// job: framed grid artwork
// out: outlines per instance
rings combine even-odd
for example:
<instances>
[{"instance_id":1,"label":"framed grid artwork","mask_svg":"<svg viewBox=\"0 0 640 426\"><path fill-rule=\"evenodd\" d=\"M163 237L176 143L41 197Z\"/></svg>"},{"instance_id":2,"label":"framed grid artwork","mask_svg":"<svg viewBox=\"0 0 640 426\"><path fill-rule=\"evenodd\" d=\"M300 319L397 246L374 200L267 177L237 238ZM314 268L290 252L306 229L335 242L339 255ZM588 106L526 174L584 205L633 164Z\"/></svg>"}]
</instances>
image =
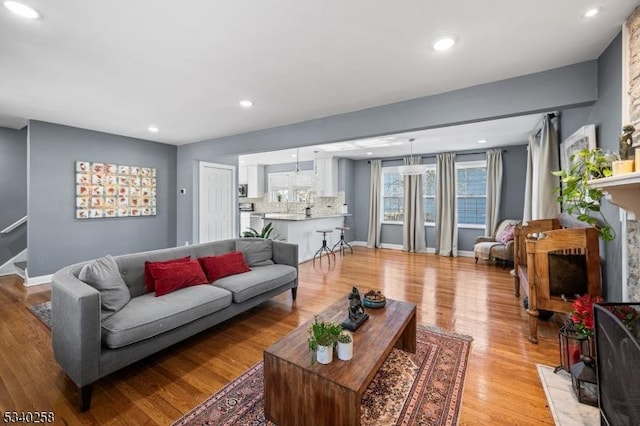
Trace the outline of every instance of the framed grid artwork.
<instances>
[{"instance_id":1,"label":"framed grid artwork","mask_svg":"<svg viewBox=\"0 0 640 426\"><path fill-rule=\"evenodd\" d=\"M156 168L84 161L75 161L75 181L76 195L75 218L80 219L149 216L156 216Z\"/></svg>"}]
</instances>

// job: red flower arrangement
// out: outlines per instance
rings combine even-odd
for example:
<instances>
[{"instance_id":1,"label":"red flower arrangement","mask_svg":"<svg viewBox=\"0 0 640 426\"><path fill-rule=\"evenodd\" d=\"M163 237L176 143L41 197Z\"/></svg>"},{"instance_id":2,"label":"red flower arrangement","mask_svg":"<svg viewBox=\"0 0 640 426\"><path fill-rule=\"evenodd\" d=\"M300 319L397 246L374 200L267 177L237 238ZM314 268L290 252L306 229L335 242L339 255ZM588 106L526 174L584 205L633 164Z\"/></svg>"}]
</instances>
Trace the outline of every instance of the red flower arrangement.
<instances>
[{"instance_id":1,"label":"red flower arrangement","mask_svg":"<svg viewBox=\"0 0 640 426\"><path fill-rule=\"evenodd\" d=\"M587 294L577 298L572 305L573 309L570 316L571 320L580 334L586 337L594 336L594 327L593 304L602 302L603 298L599 296L592 296ZM634 333L640 317L640 312L628 305L620 305L618 306L607 306L606 309L613 313L632 333Z\"/></svg>"},{"instance_id":2,"label":"red flower arrangement","mask_svg":"<svg viewBox=\"0 0 640 426\"><path fill-rule=\"evenodd\" d=\"M602 297L598 296L594 297L588 294L576 298L573 304L573 310L571 313L571 319L579 333L586 337L593 336L594 332L594 327L593 304L598 303L603 301Z\"/></svg>"}]
</instances>

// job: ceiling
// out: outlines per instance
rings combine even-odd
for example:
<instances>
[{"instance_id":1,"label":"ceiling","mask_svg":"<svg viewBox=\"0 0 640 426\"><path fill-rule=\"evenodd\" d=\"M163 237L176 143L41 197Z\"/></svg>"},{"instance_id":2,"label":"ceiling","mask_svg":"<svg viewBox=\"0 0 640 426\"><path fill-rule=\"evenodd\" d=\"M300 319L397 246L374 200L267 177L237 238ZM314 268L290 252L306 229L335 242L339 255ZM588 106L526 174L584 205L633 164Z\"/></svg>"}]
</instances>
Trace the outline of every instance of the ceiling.
<instances>
[{"instance_id":1,"label":"ceiling","mask_svg":"<svg viewBox=\"0 0 640 426\"><path fill-rule=\"evenodd\" d=\"M20 128L33 119L178 145L348 112L532 73L597 58L620 30L621 24L639 2L635 0L550 0L523 1L503 0L444 0L397 2L382 0L268 0L192 0L183 2L150 0L96 2L76 0L24 0L43 14L39 20L27 21L0 7L0 127ZM459 42L448 52L435 52L430 44L442 35L453 35ZM602 10L595 18L585 19L581 14L594 5ZM244 110L238 104L241 99L253 100L254 107ZM147 130L152 124L160 129L156 134Z\"/></svg>"}]
</instances>

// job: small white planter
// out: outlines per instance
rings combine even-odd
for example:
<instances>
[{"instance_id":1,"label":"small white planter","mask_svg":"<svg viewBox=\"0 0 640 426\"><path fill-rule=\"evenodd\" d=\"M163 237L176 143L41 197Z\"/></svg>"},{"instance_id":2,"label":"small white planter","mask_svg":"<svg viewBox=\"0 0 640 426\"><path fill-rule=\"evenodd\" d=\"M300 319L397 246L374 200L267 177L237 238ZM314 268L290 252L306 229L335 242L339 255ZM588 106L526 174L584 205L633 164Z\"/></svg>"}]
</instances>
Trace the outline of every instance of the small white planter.
<instances>
[{"instance_id":1,"label":"small white planter","mask_svg":"<svg viewBox=\"0 0 640 426\"><path fill-rule=\"evenodd\" d=\"M341 360L347 361L352 359L353 357L353 341L352 341L348 343L344 343L338 342L337 347L338 354L338 358Z\"/></svg>"},{"instance_id":2,"label":"small white planter","mask_svg":"<svg viewBox=\"0 0 640 426\"><path fill-rule=\"evenodd\" d=\"M331 346L325 346L319 345L317 346L316 357L318 362L322 364L328 364L332 362L333 358L333 347Z\"/></svg>"}]
</instances>

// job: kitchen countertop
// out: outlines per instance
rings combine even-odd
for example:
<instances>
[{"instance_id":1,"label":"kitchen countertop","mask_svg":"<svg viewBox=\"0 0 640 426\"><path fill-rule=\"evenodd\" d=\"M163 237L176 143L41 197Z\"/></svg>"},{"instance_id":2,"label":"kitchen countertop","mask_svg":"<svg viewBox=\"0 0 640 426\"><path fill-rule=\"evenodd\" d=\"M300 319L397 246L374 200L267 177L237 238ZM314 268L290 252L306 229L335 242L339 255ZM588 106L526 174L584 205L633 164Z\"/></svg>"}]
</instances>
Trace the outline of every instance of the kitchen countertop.
<instances>
[{"instance_id":1,"label":"kitchen countertop","mask_svg":"<svg viewBox=\"0 0 640 426\"><path fill-rule=\"evenodd\" d=\"M338 218L347 216L351 216L351 214L345 214L323 215L313 215L308 217L303 214L285 213L255 213L256 216L260 215L264 215L264 219L272 220L295 221L302 221L318 219L334 218Z\"/></svg>"}]
</instances>

